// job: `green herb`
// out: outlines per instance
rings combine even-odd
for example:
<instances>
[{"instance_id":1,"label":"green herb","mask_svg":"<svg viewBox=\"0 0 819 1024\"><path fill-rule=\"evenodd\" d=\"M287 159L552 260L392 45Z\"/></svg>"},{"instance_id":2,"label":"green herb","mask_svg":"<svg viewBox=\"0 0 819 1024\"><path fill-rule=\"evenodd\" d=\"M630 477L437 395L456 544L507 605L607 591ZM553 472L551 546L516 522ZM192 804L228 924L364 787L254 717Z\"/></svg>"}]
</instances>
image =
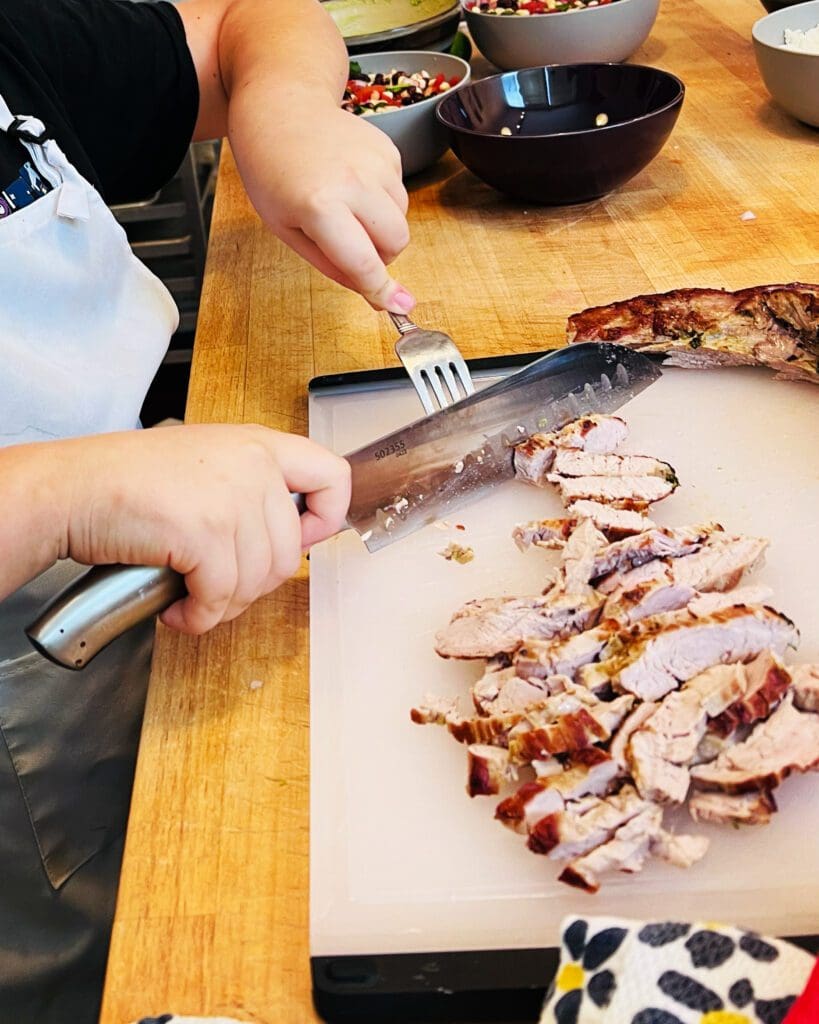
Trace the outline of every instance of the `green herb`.
<instances>
[{"instance_id":1,"label":"green herb","mask_svg":"<svg viewBox=\"0 0 819 1024\"><path fill-rule=\"evenodd\" d=\"M349 66L349 78L354 79L363 77L362 69L359 63L355 61L350 61Z\"/></svg>"}]
</instances>

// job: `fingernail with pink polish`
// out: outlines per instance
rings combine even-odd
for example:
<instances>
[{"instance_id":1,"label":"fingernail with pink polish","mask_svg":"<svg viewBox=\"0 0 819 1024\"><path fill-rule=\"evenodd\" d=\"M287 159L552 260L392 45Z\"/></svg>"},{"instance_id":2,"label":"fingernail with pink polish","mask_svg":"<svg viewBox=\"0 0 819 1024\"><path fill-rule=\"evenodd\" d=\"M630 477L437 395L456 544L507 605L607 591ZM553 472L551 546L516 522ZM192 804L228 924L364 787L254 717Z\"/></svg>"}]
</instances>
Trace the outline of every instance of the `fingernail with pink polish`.
<instances>
[{"instance_id":1,"label":"fingernail with pink polish","mask_svg":"<svg viewBox=\"0 0 819 1024\"><path fill-rule=\"evenodd\" d=\"M400 286L394 293L390 304L394 311L402 313L409 313L414 307L416 303L412 295Z\"/></svg>"}]
</instances>

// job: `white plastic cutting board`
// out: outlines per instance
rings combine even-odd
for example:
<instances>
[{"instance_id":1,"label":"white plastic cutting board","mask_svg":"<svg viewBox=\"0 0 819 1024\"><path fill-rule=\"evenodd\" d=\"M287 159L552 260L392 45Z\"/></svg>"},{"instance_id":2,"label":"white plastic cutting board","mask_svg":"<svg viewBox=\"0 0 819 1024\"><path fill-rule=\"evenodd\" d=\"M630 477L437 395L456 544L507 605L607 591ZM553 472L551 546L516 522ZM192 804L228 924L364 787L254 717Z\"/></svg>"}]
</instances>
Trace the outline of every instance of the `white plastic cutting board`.
<instances>
[{"instance_id":1,"label":"white plastic cutting board","mask_svg":"<svg viewBox=\"0 0 819 1024\"><path fill-rule=\"evenodd\" d=\"M558 864L526 850L523 839L492 819L497 798L466 796L466 750L440 727L412 725L408 711L426 695L463 693L480 673L480 664L441 660L433 652L433 636L465 600L487 596L538 593L554 556L539 550L518 553L509 534L518 521L561 514L556 494L512 482L456 516L466 530L429 528L372 556L351 530L313 550L311 559L311 949L313 955L443 951L556 945L560 918L569 911L728 921L775 934L819 933L819 774L789 779L777 792L780 810L769 827L736 829L697 826L679 811L680 827L710 834L713 843L705 860L686 872L656 861L636 876L612 875L595 897L557 883ZM802 647L790 660L819 660L819 386L774 382L765 371L671 371L622 410L632 432L625 450L656 455L674 464L682 486L651 514L667 526L717 518L727 529L771 538L766 565L751 578L774 587L776 605L802 628ZM415 393L393 384L355 392L321 392L310 396L310 435L342 454L418 417ZM472 546L476 558L467 566L447 561L437 554L451 540Z\"/></svg>"}]
</instances>

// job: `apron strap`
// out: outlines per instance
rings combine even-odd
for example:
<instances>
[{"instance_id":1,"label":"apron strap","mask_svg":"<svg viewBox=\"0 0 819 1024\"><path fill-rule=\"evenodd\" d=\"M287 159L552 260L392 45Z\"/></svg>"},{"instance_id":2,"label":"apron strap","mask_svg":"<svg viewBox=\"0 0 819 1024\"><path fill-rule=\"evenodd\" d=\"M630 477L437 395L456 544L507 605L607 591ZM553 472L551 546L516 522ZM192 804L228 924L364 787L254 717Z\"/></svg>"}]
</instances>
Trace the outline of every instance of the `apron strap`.
<instances>
[{"instance_id":1,"label":"apron strap","mask_svg":"<svg viewBox=\"0 0 819 1024\"><path fill-rule=\"evenodd\" d=\"M29 153L36 169L55 188L62 186L57 211L58 215L71 219L87 220L89 215L88 192L91 187L68 160L55 140L51 138L43 122L37 118L29 115L16 116L11 111L2 95L0 95L0 130L19 140Z\"/></svg>"}]
</instances>

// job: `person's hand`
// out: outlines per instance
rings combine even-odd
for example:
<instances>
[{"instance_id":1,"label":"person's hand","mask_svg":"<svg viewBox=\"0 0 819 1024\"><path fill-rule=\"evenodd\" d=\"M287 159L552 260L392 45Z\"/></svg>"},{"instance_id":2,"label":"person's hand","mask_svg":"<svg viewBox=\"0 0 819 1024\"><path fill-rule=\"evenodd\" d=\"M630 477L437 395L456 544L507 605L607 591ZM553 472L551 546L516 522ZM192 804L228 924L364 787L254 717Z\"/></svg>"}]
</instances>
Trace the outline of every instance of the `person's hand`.
<instances>
[{"instance_id":1,"label":"person's hand","mask_svg":"<svg viewBox=\"0 0 819 1024\"><path fill-rule=\"evenodd\" d=\"M406 216L408 200L401 176L400 155L390 139L374 125L309 92L301 100L291 93L287 103L277 107L266 104L264 115L249 133L245 119L235 112L243 127L233 142L245 186L257 210L276 235L330 278L361 293L374 307L408 314L416 301L385 269L410 241ZM248 134L253 137L253 147L241 144Z\"/></svg>"},{"instance_id":2,"label":"person's hand","mask_svg":"<svg viewBox=\"0 0 819 1024\"><path fill-rule=\"evenodd\" d=\"M167 565L185 576L188 596L165 610L161 621L186 633L201 633L240 614L253 601L276 588L299 569L303 550L341 529L350 503L349 464L307 439L252 425L188 425L83 438L51 445L65 465L71 465L64 554L89 565L113 563ZM289 491L304 492L309 510L300 519Z\"/></svg>"}]
</instances>

